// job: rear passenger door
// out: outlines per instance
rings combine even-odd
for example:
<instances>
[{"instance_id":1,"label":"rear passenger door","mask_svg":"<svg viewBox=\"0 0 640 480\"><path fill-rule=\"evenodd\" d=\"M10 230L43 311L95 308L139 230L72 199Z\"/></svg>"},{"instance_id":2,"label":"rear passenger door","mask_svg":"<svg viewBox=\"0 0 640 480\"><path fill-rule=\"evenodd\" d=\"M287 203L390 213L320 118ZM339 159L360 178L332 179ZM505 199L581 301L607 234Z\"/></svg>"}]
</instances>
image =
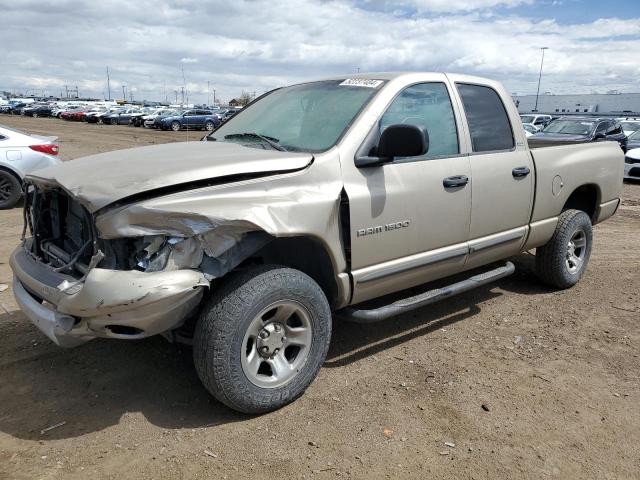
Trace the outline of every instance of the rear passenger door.
<instances>
[{"instance_id":1,"label":"rear passenger door","mask_svg":"<svg viewBox=\"0 0 640 480\"><path fill-rule=\"evenodd\" d=\"M472 203L469 242L469 258L465 268L479 266L518 253L526 237L532 204L534 174L531 156L521 135L516 135L505 105L497 91L491 86L457 82L456 86L463 105L471 143L470 161L471 171Z\"/></svg>"}]
</instances>

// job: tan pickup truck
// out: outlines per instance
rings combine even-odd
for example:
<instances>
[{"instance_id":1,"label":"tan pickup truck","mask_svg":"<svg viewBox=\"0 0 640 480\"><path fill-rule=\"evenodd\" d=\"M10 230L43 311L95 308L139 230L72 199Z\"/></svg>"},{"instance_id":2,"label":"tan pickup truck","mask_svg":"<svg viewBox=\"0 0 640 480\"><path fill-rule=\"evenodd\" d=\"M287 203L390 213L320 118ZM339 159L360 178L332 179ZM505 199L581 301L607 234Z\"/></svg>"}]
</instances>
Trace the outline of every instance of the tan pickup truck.
<instances>
[{"instance_id":1,"label":"tan pickup truck","mask_svg":"<svg viewBox=\"0 0 640 480\"><path fill-rule=\"evenodd\" d=\"M501 84L481 78L439 73L381 74L323 80L277 89L262 96L201 141L160 145L100 154L37 172L26 179L25 236L11 258L16 299L29 319L58 345L71 346L96 338L136 339L161 333L171 339L192 342L196 367L204 385L218 400L239 411L255 413L277 409L300 396L315 377L326 356L331 337L332 315L360 322L375 322L501 278L515 270L507 258L534 248L540 279L558 288L572 287L583 275L591 253L592 226L614 214L620 202L624 155L616 142L529 149L516 108ZM404 295L403 290L456 274L456 281Z\"/></svg>"}]
</instances>

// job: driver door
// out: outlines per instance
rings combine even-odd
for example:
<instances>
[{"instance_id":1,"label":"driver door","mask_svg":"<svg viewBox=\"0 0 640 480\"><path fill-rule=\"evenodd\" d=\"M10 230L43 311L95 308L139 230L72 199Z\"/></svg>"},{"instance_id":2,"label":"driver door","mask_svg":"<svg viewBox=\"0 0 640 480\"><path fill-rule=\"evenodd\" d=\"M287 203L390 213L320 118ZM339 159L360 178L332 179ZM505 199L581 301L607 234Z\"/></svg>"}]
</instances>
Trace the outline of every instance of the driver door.
<instances>
[{"instance_id":1,"label":"driver door","mask_svg":"<svg viewBox=\"0 0 640 480\"><path fill-rule=\"evenodd\" d=\"M393 162L373 167L345 169L345 189L349 200L351 236L351 265L354 285L352 303L356 303L395 291L401 290L461 271L467 258L471 205L471 185L463 181L454 187L446 180L453 178L470 180L470 164L468 156L462 154L460 132L461 120L457 111L453 106L449 83L444 77L436 76L441 80L407 85L391 102L375 124L363 147L375 146L381 132L392 124L412 124L428 130L429 148L427 154L417 157L396 158Z\"/></svg>"}]
</instances>

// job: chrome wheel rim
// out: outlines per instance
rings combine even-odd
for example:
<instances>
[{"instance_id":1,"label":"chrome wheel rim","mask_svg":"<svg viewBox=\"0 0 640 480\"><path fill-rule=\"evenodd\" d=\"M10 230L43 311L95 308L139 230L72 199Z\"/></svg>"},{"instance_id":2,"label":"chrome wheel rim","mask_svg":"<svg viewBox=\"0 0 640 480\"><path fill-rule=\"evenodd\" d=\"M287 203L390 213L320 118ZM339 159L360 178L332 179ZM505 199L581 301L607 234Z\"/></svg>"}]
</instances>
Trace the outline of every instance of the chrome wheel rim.
<instances>
[{"instance_id":1,"label":"chrome wheel rim","mask_svg":"<svg viewBox=\"0 0 640 480\"><path fill-rule=\"evenodd\" d=\"M581 270L583 264L586 251L587 241L585 232L582 230L577 230L572 236L568 243L565 261L566 266L569 273L574 274Z\"/></svg>"},{"instance_id":2,"label":"chrome wheel rim","mask_svg":"<svg viewBox=\"0 0 640 480\"><path fill-rule=\"evenodd\" d=\"M212 131L214 127L214 124L210 122L207 122L205 125L205 129L208 131Z\"/></svg>"},{"instance_id":3,"label":"chrome wheel rim","mask_svg":"<svg viewBox=\"0 0 640 480\"><path fill-rule=\"evenodd\" d=\"M278 388L289 382L300 372L307 360L313 338L311 316L308 310L298 302L291 300L283 300L269 305L253 318L245 334L241 348L242 369L248 380L253 384L262 388Z\"/></svg>"}]
</instances>

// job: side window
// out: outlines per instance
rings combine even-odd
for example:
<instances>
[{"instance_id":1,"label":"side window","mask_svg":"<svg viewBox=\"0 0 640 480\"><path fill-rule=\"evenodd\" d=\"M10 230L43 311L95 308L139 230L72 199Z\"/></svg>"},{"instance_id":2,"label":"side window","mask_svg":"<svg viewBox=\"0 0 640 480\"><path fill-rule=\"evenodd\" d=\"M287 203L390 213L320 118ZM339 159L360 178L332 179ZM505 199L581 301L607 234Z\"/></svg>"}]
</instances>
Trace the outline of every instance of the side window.
<instances>
[{"instance_id":1,"label":"side window","mask_svg":"<svg viewBox=\"0 0 640 480\"><path fill-rule=\"evenodd\" d=\"M511 150L515 144L509 119L505 108L497 92L491 88L485 86L466 84L456 84L462 100L471 135L473 152L481 152L507 150Z\"/></svg>"},{"instance_id":2,"label":"side window","mask_svg":"<svg viewBox=\"0 0 640 480\"><path fill-rule=\"evenodd\" d=\"M425 83L414 85L406 88L396 97L381 118L379 122L379 133L392 124L407 124L414 125L427 130L429 139L429 149L426 155L418 158L430 158L454 155L459 152L457 131L452 104L446 87L444 83ZM415 160L416 156L410 159Z\"/></svg>"},{"instance_id":3,"label":"side window","mask_svg":"<svg viewBox=\"0 0 640 480\"><path fill-rule=\"evenodd\" d=\"M621 134L622 132L622 128L620 124L616 122L612 122L612 123L609 127L606 132L606 135L614 135Z\"/></svg>"},{"instance_id":4,"label":"side window","mask_svg":"<svg viewBox=\"0 0 640 480\"><path fill-rule=\"evenodd\" d=\"M610 122L604 121L598 124L595 134L605 134L607 130L610 125Z\"/></svg>"}]
</instances>

